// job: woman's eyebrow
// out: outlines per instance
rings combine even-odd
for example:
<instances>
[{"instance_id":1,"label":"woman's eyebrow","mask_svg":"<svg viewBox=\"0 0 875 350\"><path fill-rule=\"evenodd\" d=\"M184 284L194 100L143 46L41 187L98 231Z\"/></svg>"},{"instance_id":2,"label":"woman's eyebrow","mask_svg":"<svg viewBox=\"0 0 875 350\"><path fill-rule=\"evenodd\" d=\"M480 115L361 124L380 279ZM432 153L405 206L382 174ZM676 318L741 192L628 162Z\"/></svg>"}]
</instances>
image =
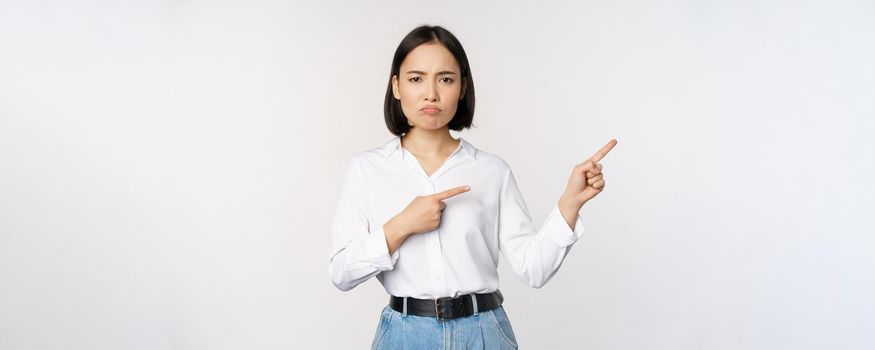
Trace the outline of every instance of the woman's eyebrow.
<instances>
[{"instance_id":1,"label":"woman's eyebrow","mask_svg":"<svg viewBox=\"0 0 875 350\"><path fill-rule=\"evenodd\" d=\"M444 70L446 71L441 71L436 74L437 75L456 75L457 73L453 71L448 71ZM411 71L407 71L406 74L413 74L426 75L426 73L422 71L412 70Z\"/></svg>"}]
</instances>

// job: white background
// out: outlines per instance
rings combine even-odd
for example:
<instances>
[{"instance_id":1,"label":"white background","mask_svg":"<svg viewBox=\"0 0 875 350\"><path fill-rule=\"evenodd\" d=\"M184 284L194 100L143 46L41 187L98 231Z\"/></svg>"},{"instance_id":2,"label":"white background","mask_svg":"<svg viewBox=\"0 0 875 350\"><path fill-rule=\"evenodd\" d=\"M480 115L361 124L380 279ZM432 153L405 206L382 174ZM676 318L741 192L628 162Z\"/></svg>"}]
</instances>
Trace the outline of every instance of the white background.
<instances>
[{"instance_id":1,"label":"white background","mask_svg":"<svg viewBox=\"0 0 875 350\"><path fill-rule=\"evenodd\" d=\"M475 128L460 134L480 149L503 157L512 166L535 223L539 226L563 190L572 166L588 157L612 137L620 142L604 160L607 189L581 210L587 230L553 280L541 289L529 289L504 266L500 267L506 308L523 349L870 349L875 347L875 224L875 185L875 5L869 1L633 1L510 4L506 2L354 3L258 1L2 1L0 17L0 349L367 349L387 296L375 278L344 294L332 286L327 271L328 232L345 166L352 154L384 144L391 136L383 123L382 104L393 51L406 33L422 23L443 25L457 35L469 55L477 96Z\"/></svg>"}]
</instances>

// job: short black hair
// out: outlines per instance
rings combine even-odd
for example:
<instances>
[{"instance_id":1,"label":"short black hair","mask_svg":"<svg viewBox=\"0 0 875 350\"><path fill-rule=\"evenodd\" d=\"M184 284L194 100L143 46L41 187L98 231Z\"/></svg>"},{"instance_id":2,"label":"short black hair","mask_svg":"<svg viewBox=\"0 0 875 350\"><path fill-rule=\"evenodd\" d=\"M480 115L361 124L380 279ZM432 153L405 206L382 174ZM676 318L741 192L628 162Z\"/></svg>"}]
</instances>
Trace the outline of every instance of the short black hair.
<instances>
[{"instance_id":1,"label":"short black hair","mask_svg":"<svg viewBox=\"0 0 875 350\"><path fill-rule=\"evenodd\" d=\"M409 131L410 127L401 107L400 101L395 99L392 87L392 77L398 75L400 80L400 66L409 53L420 45L430 42L436 41L444 46L455 58L460 68L461 80L466 88L463 98L458 101L458 107L454 116L448 125L449 129L459 131L466 128L470 128L472 124L475 104L475 91L468 59L462 46L455 36L447 30L439 26L423 25L414 29L404 37L395 52L391 67L388 86L384 103L384 116L387 127L393 135L400 136Z\"/></svg>"}]
</instances>

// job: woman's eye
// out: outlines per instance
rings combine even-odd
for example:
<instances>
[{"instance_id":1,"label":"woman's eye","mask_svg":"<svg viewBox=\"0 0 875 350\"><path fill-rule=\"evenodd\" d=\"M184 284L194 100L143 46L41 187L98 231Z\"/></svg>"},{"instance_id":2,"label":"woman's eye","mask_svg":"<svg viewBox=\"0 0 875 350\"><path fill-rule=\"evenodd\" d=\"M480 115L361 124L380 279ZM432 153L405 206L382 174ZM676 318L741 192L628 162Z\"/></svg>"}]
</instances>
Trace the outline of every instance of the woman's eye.
<instances>
[{"instance_id":1,"label":"woman's eye","mask_svg":"<svg viewBox=\"0 0 875 350\"><path fill-rule=\"evenodd\" d=\"M414 78L410 78L409 81L416 82L418 82L420 78L421 77L412 77Z\"/></svg>"},{"instance_id":2,"label":"woman's eye","mask_svg":"<svg viewBox=\"0 0 875 350\"><path fill-rule=\"evenodd\" d=\"M452 83L453 81L453 79L451 78L445 77L447 78L443 78L444 82L448 83Z\"/></svg>"}]
</instances>

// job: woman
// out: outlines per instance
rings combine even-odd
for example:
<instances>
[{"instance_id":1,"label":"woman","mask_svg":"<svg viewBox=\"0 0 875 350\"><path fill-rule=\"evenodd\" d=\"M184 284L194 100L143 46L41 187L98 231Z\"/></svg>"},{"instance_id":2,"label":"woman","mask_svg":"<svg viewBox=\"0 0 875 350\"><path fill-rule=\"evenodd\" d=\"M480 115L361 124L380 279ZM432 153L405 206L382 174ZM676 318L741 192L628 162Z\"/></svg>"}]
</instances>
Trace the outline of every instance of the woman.
<instances>
[{"instance_id":1,"label":"woman","mask_svg":"<svg viewBox=\"0 0 875 350\"><path fill-rule=\"evenodd\" d=\"M503 254L514 272L535 289L543 286L558 269L571 246L584 230L578 213L582 206L604 189L605 181L598 161L617 143L613 139L593 157L574 167L566 189L540 229L535 229L509 166L502 158L477 149L463 138L455 139L449 133L471 127L475 103L472 76L466 55L460 43L450 32L438 26L421 26L409 33L398 46L393 59L384 108L386 126L396 136L381 147L356 154L350 162L339 199L332 227L329 257L329 268L333 283L344 292L376 275L390 296L390 302L383 310L372 345L373 349L397 349L468 348L489 349L517 348L514 332L501 304L503 297L498 290L498 254Z\"/></svg>"}]
</instances>

